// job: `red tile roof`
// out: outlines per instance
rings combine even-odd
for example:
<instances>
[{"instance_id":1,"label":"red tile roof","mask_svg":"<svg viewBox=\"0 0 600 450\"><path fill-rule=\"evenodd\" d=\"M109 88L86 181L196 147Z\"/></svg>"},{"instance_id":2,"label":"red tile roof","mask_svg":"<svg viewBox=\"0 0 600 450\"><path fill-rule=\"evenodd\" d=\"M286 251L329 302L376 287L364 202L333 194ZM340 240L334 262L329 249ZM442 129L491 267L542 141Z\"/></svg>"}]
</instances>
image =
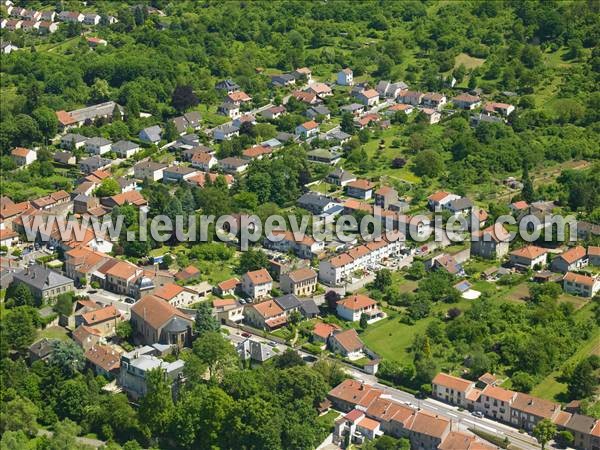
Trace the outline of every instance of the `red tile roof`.
<instances>
[{"instance_id":1,"label":"red tile roof","mask_svg":"<svg viewBox=\"0 0 600 450\"><path fill-rule=\"evenodd\" d=\"M347 186L357 189L363 190L365 191L373 189L373 185L370 181L362 179L358 179L356 180L348 183Z\"/></svg>"},{"instance_id":2,"label":"red tile roof","mask_svg":"<svg viewBox=\"0 0 600 450\"><path fill-rule=\"evenodd\" d=\"M249 95L242 91L236 91L229 94L228 93L228 98L233 102L244 102L249 101L252 99Z\"/></svg>"},{"instance_id":3,"label":"red tile roof","mask_svg":"<svg viewBox=\"0 0 600 450\"><path fill-rule=\"evenodd\" d=\"M263 302L251 305L251 308L253 308L265 319L271 318L280 315L284 312L282 308L273 300L268 300Z\"/></svg>"},{"instance_id":4,"label":"red tile roof","mask_svg":"<svg viewBox=\"0 0 600 450\"><path fill-rule=\"evenodd\" d=\"M429 200L433 202L439 202L448 196L452 194L449 193L444 191L437 191L429 196L428 199Z\"/></svg>"},{"instance_id":5,"label":"red tile roof","mask_svg":"<svg viewBox=\"0 0 600 450\"><path fill-rule=\"evenodd\" d=\"M334 331L337 331L341 329L338 325L334 324L330 324L321 322L318 322L314 324L313 334L323 339L327 339L331 335L332 335Z\"/></svg>"},{"instance_id":6,"label":"red tile roof","mask_svg":"<svg viewBox=\"0 0 600 450\"><path fill-rule=\"evenodd\" d=\"M357 311L367 307L376 306L377 302L369 297L365 295L359 294L355 294L338 301L338 305L341 305L350 310Z\"/></svg>"},{"instance_id":7,"label":"red tile roof","mask_svg":"<svg viewBox=\"0 0 600 450\"><path fill-rule=\"evenodd\" d=\"M104 322L108 320L113 320L119 318L120 314L114 305L110 305L103 308L87 312L81 315L86 325L90 326Z\"/></svg>"},{"instance_id":8,"label":"red tile roof","mask_svg":"<svg viewBox=\"0 0 600 450\"><path fill-rule=\"evenodd\" d=\"M94 365L101 368L107 372L115 370L120 367L120 352L119 352L111 347L104 345L96 344L85 352L85 358Z\"/></svg>"},{"instance_id":9,"label":"red tile roof","mask_svg":"<svg viewBox=\"0 0 600 450\"><path fill-rule=\"evenodd\" d=\"M510 255L512 255L528 259L533 260L537 258L542 255L547 253L546 249L532 245L527 246L510 252Z\"/></svg>"},{"instance_id":10,"label":"red tile roof","mask_svg":"<svg viewBox=\"0 0 600 450\"><path fill-rule=\"evenodd\" d=\"M235 278L231 278L231 279L226 280L217 284L218 288L222 291L227 291L233 289L235 289L238 284L240 283L239 279Z\"/></svg>"},{"instance_id":11,"label":"red tile roof","mask_svg":"<svg viewBox=\"0 0 600 450\"><path fill-rule=\"evenodd\" d=\"M571 272L567 272L563 278L567 282L579 284L591 287L594 285L597 280L589 276L578 274Z\"/></svg>"},{"instance_id":12,"label":"red tile roof","mask_svg":"<svg viewBox=\"0 0 600 450\"><path fill-rule=\"evenodd\" d=\"M334 333L333 335L333 339L338 342L345 351L349 353L361 350L364 348L364 344L360 339L357 332L354 328L351 328L346 330Z\"/></svg>"},{"instance_id":13,"label":"red tile roof","mask_svg":"<svg viewBox=\"0 0 600 450\"><path fill-rule=\"evenodd\" d=\"M16 147L11 151L11 155L21 157L25 157L32 151L28 149L21 147Z\"/></svg>"},{"instance_id":14,"label":"red tile roof","mask_svg":"<svg viewBox=\"0 0 600 450\"><path fill-rule=\"evenodd\" d=\"M440 372L435 377L432 381L432 383L437 385L450 388L460 392L466 392L469 388L474 386L474 382Z\"/></svg>"},{"instance_id":15,"label":"red tile roof","mask_svg":"<svg viewBox=\"0 0 600 450\"><path fill-rule=\"evenodd\" d=\"M269 283L273 281L270 275L266 269L262 268L254 271L250 271L246 273L252 284L257 285Z\"/></svg>"},{"instance_id":16,"label":"red tile roof","mask_svg":"<svg viewBox=\"0 0 600 450\"><path fill-rule=\"evenodd\" d=\"M76 120L67 112L63 110L61 110L55 112L59 122L64 126L72 125L72 124L76 123Z\"/></svg>"},{"instance_id":17,"label":"red tile roof","mask_svg":"<svg viewBox=\"0 0 600 450\"><path fill-rule=\"evenodd\" d=\"M184 291L184 288L176 284L172 283L167 283L154 291L154 295L165 300L170 301L182 292Z\"/></svg>"},{"instance_id":18,"label":"red tile roof","mask_svg":"<svg viewBox=\"0 0 600 450\"><path fill-rule=\"evenodd\" d=\"M302 126L304 129L309 130L315 129L319 127L319 125L317 122L313 121L308 121L304 123L303 122Z\"/></svg>"},{"instance_id":19,"label":"red tile roof","mask_svg":"<svg viewBox=\"0 0 600 450\"><path fill-rule=\"evenodd\" d=\"M585 257L586 255L586 251L584 247L580 246L575 247L571 248L558 256L558 258L564 259L569 265Z\"/></svg>"},{"instance_id":20,"label":"red tile roof","mask_svg":"<svg viewBox=\"0 0 600 450\"><path fill-rule=\"evenodd\" d=\"M130 312L134 313L154 328L158 329L174 316L180 317L192 323L192 320L172 305L164 300L152 295L146 295L133 305Z\"/></svg>"}]
</instances>

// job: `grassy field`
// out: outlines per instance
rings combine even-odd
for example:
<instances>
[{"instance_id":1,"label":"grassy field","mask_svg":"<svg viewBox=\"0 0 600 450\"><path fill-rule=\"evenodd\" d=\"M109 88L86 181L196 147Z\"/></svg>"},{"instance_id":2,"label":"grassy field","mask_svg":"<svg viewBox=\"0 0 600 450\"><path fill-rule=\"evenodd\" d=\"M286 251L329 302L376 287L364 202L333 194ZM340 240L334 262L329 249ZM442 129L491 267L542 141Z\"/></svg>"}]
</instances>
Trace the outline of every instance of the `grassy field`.
<instances>
[{"instance_id":1,"label":"grassy field","mask_svg":"<svg viewBox=\"0 0 600 450\"><path fill-rule=\"evenodd\" d=\"M463 63L466 69L473 69L483 65L485 63L485 59L473 57L465 53L459 53L455 58L455 67L459 67Z\"/></svg>"},{"instance_id":2,"label":"grassy field","mask_svg":"<svg viewBox=\"0 0 600 450\"><path fill-rule=\"evenodd\" d=\"M544 398L555 400L560 399L560 394L565 391L566 385L560 382L556 379L560 374L562 368L568 364L573 364L590 355L600 355L600 327L596 327L594 331L588 340L580 345L578 349L572 356L565 360L562 367L550 374L537 385L533 391L533 395L537 395ZM579 319L592 318L594 314L592 304L589 303L577 311L576 316Z\"/></svg>"},{"instance_id":3,"label":"grassy field","mask_svg":"<svg viewBox=\"0 0 600 450\"><path fill-rule=\"evenodd\" d=\"M36 340L44 338L53 339L57 339L63 341L69 340L68 334L66 329L62 327L58 326L51 326L41 330L39 330L37 334Z\"/></svg>"},{"instance_id":4,"label":"grassy field","mask_svg":"<svg viewBox=\"0 0 600 450\"><path fill-rule=\"evenodd\" d=\"M559 382L556 378L560 376L561 369L554 371L545 378L533 389L532 394L549 400L561 400L561 394L565 392L567 387L566 384ZM587 356L594 355L600 355L600 328L596 328L589 340L581 345L575 354L566 360L563 367L569 364L576 363ZM591 312L591 306L589 305L585 308L585 312L582 308L579 313L588 313L588 308Z\"/></svg>"},{"instance_id":5,"label":"grassy field","mask_svg":"<svg viewBox=\"0 0 600 450\"><path fill-rule=\"evenodd\" d=\"M407 363L412 362L412 355L409 350L414 340L415 335L424 333L431 322L435 320L437 313L456 307L463 310L469 307L471 301L463 300L461 302L453 304L437 304L432 308L432 312L430 316L424 319L418 321L411 325L400 322L400 316L396 313L389 313L387 318L368 326L366 330L361 333L361 338L366 345L385 359L395 360L401 363Z\"/></svg>"}]
</instances>

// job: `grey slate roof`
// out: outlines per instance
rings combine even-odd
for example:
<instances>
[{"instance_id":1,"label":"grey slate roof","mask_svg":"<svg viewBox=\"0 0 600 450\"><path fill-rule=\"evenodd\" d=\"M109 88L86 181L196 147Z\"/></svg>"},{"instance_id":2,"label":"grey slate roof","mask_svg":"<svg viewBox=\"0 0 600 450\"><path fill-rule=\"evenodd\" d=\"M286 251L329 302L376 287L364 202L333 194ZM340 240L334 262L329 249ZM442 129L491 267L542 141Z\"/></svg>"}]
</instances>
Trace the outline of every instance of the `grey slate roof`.
<instances>
[{"instance_id":1,"label":"grey slate roof","mask_svg":"<svg viewBox=\"0 0 600 450\"><path fill-rule=\"evenodd\" d=\"M61 141L70 142L74 144L85 142L90 139L89 138L80 134L74 133L66 133L61 139Z\"/></svg>"},{"instance_id":2,"label":"grey slate roof","mask_svg":"<svg viewBox=\"0 0 600 450\"><path fill-rule=\"evenodd\" d=\"M113 101L108 101L110 102L106 102L72 111L68 113L78 122L87 120L88 119L94 119L101 116L108 116L111 118L116 105L122 113L123 111L122 107L118 105Z\"/></svg>"},{"instance_id":3,"label":"grey slate roof","mask_svg":"<svg viewBox=\"0 0 600 450\"><path fill-rule=\"evenodd\" d=\"M164 330L168 332L177 333L181 333L186 331L188 327L189 322L186 321L179 317L175 316L169 322L163 329Z\"/></svg>"},{"instance_id":4,"label":"grey slate roof","mask_svg":"<svg viewBox=\"0 0 600 450\"><path fill-rule=\"evenodd\" d=\"M237 350L242 360L246 360L250 359L257 362L262 362L266 361L276 355L271 347L261 342L255 341L251 339L247 339L237 344Z\"/></svg>"},{"instance_id":5,"label":"grey slate roof","mask_svg":"<svg viewBox=\"0 0 600 450\"><path fill-rule=\"evenodd\" d=\"M456 211L460 211L472 208L473 204L471 200L465 197L464 197L454 200L449 203L449 208Z\"/></svg>"},{"instance_id":6,"label":"grey slate roof","mask_svg":"<svg viewBox=\"0 0 600 450\"><path fill-rule=\"evenodd\" d=\"M301 196L298 200L298 205L309 205L321 208L323 208L329 204L333 200L326 196L319 194L311 192L307 192Z\"/></svg>"},{"instance_id":7,"label":"grey slate roof","mask_svg":"<svg viewBox=\"0 0 600 450\"><path fill-rule=\"evenodd\" d=\"M56 272L38 265L34 265L14 274L14 281L21 282L29 286L35 287L40 290L46 290L65 285L73 282L74 281Z\"/></svg>"},{"instance_id":8,"label":"grey slate roof","mask_svg":"<svg viewBox=\"0 0 600 450\"><path fill-rule=\"evenodd\" d=\"M87 140L86 141L86 145L105 145L113 143L109 140L101 137L93 137Z\"/></svg>"},{"instance_id":9,"label":"grey slate roof","mask_svg":"<svg viewBox=\"0 0 600 450\"><path fill-rule=\"evenodd\" d=\"M151 142L156 142L161 140L161 136L162 130L160 126L156 125L154 126L148 127L144 129L140 132L140 137L141 139L144 133Z\"/></svg>"},{"instance_id":10,"label":"grey slate roof","mask_svg":"<svg viewBox=\"0 0 600 450\"><path fill-rule=\"evenodd\" d=\"M288 294L281 297L274 299L277 304L285 311L287 311L298 308L302 305L299 300L294 294Z\"/></svg>"},{"instance_id":11,"label":"grey slate roof","mask_svg":"<svg viewBox=\"0 0 600 450\"><path fill-rule=\"evenodd\" d=\"M130 150L138 149L139 145L133 142L125 140L121 140L111 145L111 149L118 153L122 153L126 152Z\"/></svg>"},{"instance_id":12,"label":"grey slate roof","mask_svg":"<svg viewBox=\"0 0 600 450\"><path fill-rule=\"evenodd\" d=\"M307 299L309 300L303 300L300 302L301 304L300 308L303 315L307 317L315 316L320 314L320 310L316 304L312 299Z\"/></svg>"}]
</instances>

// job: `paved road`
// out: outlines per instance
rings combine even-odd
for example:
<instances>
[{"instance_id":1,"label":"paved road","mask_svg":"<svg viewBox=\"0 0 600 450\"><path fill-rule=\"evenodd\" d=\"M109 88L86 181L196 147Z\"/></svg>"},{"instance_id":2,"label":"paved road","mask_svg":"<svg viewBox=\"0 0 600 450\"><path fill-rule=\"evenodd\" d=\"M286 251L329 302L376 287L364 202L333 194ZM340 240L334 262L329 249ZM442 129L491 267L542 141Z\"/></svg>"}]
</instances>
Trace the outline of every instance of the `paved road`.
<instances>
[{"instance_id":1,"label":"paved road","mask_svg":"<svg viewBox=\"0 0 600 450\"><path fill-rule=\"evenodd\" d=\"M353 377L383 390L386 395L402 403L440 415L453 422L453 426L465 431L470 428L483 431L501 437L508 437L511 442L523 450L537 450L541 448L536 439L529 435L521 433L516 429L510 426L485 418L478 418L473 416L467 411L460 411L455 407L430 398L424 399L418 399L413 395L404 391L384 385L379 383L376 376L367 374L349 365L344 365L344 369ZM233 327L224 326L229 332L229 339L234 343L245 339L239 335L243 332ZM263 342L276 342L267 338L250 333L254 339ZM296 349L301 357L312 357L309 353ZM288 348L287 345L276 343L281 352ZM553 449L552 445L547 445L547 449Z\"/></svg>"}]
</instances>

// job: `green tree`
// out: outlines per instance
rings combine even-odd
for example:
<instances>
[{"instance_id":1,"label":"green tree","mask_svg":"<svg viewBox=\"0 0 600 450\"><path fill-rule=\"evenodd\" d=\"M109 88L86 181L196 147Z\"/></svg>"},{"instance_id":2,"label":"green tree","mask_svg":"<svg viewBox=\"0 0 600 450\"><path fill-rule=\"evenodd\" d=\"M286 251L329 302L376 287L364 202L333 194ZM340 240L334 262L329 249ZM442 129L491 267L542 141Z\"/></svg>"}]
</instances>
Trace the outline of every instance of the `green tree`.
<instances>
[{"instance_id":1,"label":"green tree","mask_svg":"<svg viewBox=\"0 0 600 450\"><path fill-rule=\"evenodd\" d=\"M85 365L85 359L81 347L73 341L70 340L66 341L57 341L52 344L54 348L49 363L61 370L65 377L72 377L77 373L82 371Z\"/></svg>"},{"instance_id":2,"label":"green tree","mask_svg":"<svg viewBox=\"0 0 600 450\"><path fill-rule=\"evenodd\" d=\"M557 429L555 424L548 419L543 419L533 428L532 434L537 440L540 443L542 450L544 450L546 443L552 439L556 433Z\"/></svg>"},{"instance_id":3,"label":"green tree","mask_svg":"<svg viewBox=\"0 0 600 450\"><path fill-rule=\"evenodd\" d=\"M37 331L37 327L41 321L37 310L29 306L20 306L11 309L4 313L0 325L0 347L2 356L8 356L8 351L11 350L24 354L35 339Z\"/></svg>"},{"instance_id":4,"label":"green tree","mask_svg":"<svg viewBox=\"0 0 600 450\"><path fill-rule=\"evenodd\" d=\"M30 289L25 284L17 282L13 282L9 287L6 292L7 304L8 307L21 306L36 306L36 302Z\"/></svg>"},{"instance_id":5,"label":"green tree","mask_svg":"<svg viewBox=\"0 0 600 450\"><path fill-rule=\"evenodd\" d=\"M412 278L418 280L422 278L426 275L426 269L424 263L421 261L414 261L409 268L407 274Z\"/></svg>"},{"instance_id":6,"label":"green tree","mask_svg":"<svg viewBox=\"0 0 600 450\"><path fill-rule=\"evenodd\" d=\"M531 392L535 384L535 380L530 374L523 372L516 372L511 378L511 383L513 388L517 391L527 393Z\"/></svg>"},{"instance_id":7,"label":"green tree","mask_svg":"<svg viewBox=\"0 0 600 450\"><path fill-rule=\"evenodd\" d=\"M54 311L62 315L67 317L71 315L73 311L73 298L71 294L67 293L64 294L60 294L57 298L55 305L53 307Z\"/></svg>"},{"instance_id":8,"label":"green tree","mask_svg":"<svg viewBox=\"0 0 600 450\"><path fill-rule=\"evenodd\" d=\"M18 396L3 404L2 410L0 413L0 429L2 433L9 431L23 431L27 436L32 437L36 435L38 427L37 420L39 413L38 407L29 399Z\"/></svg>"},{"instance_id":9,"label":"green tree","mask_svg":"<svg viewBox=\"0 0 600 450\"><path fill-rule=\"evenodd\" d=\"M444 169L444 162L442 156L437 152L433 150L423 150L415 156L413 160L414 166L413 170L417 176L425 176L433 178L440 176Z\"/></svg>"},{"instance_id":10,"label":"green tree","mask_svg":"<svg viewBox=\"0 0 600 450\"><path fill-rule=\"evenodd\" d=\"M147 394L141 399L139 409L139 420L148 427L153 436L164 436L169 428L174 411L174 406L171 387L162 368L155 368L146 373Z\"/></svg>"},{"instance_id":11,"label":"green tree","mask_svg":"<svg viewBox=\"0 0 600 450\"><path fill-rule=\"evenodd\" d=\"M534 195L534 191L533 182L529 174L528 166L526 164L523 169L522 181L523 185L522 192L521 190L521 195L526 202L531 203L535 199Z\"/></svg>"},{"instance_id":12,"label":"green tree","mask_svg":"<svg viewBox=\"0 0 600 450\"><path fill-rule=\"evenodd\" d=\"M276 367L280 369L283 369L296 366L302 366L306 364L300 355L294 350L288 347L281 355L277 355L273 360Z\"/></svg>"},{"instance_id":13,"label":"green tree","mask_svg":"<svg viewBox=\"0 0 600 450\"><path fill-rule=\"evenodd\" d=\"M392 275L390 269L382 269L377 272L374 282L374 287L382 292L392 285Z\"/></svg>"},{"instance_id":14,"label":"green tree","mask_svg":"<svg viewBox=\"0 0 600 450\"><path fill-rule=\"evenodd\" d=\"M170 120L166 122L165 126L165 130L162 137L168 142L172 142L178 139L179 135L179 133L172 120Z\"/></svg>"},{"instance_id":15,"label":"green tree","mask_svg":"<svg viewBox=\"0 0 600 450\"><path fill-rule=\"evenodd\" d=\"M58 120L55 112L51 109L47 107L39 107L33 111L32 115L37 123L38 127L41 132L47 139L51 139L57 134L58 128Z\"/></svg>"},{"instance_id":16,"label":"green tree","mask_svg":"<svg viewBox=\"0 0 600 450\"><path fill-rule=\"evenodd\" d=\"M99 197L109 197L117 194L121 192L121 188L118 182L114 178L110 177L104 179L96 190L95 195Z\"/></svg>"},{"instance_id":17,"label":"green tree","mask_svg":"<svg viewBox=\"0 0 600 450\"><path fill-rule=\"evenodd\" d=\"M207 331L194 342L193 347L193 353L198 359L202 363L207 366L210 378L221 379L226 372L231 370L238 366L239 362L238 356L234 348L227 339L224 338L220 333Z\"/></svg>"},{"instance_id":18,"label":"green tree","mask_svg":"<svg viewBox=\"0 0 600 450\"><path fill-rule=\"evenodd\" d=\"M86 416L86 408L90 405L91 397L91 391L82 376L76 378L67 380L62 383L59 388L56 403L56 412L60 417L70 419L79 422Z\"/></svg>"},{"instance_id":19,"label":"green tree","mask_svg":"<svg viewBox=\"0 0 600 450\"><path fill-rule=\"evenodd\" d=\"M220 328L218 321L214 316L209 302L202 302L198 307L196 312L195 321L195 329L199 336L201 336L205 333L210 332L218 332Z\"/></svg>"},{"instance_id":20,"label":"green tree","mask_svg":"<svg viewBox=\"0 0 600 450\"><path fill-rule=\"evenodd\" d=\"M571 399L581 399L592 396L597 386L598 378L595 373L595 369L589 357L587 358L576 365L568 382L568 394Z\"/></svg>"},{"instance_id":21,"label":"green tree","mask_svg":"<svg viewBox=\"0 0 600 450\"><path fill-rule=\"evenodd\" d=\"M368 316L364 313L362 313L359 322L360 329L365 330L368 326Z\"/></svg>"},{"instance_id":22,"label":"green tree","mask_svg":"<svg viewBox=\"0 0 600 450\"><path fill-rule=\"evenodd\" d=\"M90 97L93 102L98 103L105 101L109 98L111 93L109 84L105 79L96 78L90 90Z\"/></svg>"},{"instance_id":23,"label":"green tree","mask_svg":"<svg viewBox=\"0 0 600 450\"><path fill-rule=\"evenodd\" d=\"M565 448L570 447L573 445L574 441L574 437L572 433L568 431L564 430L566 431L561 431L556 434L555 439L556 444L558 444L561 448Z\"/></svg>"},{"instance_id":24,"label":"green tree","mask_svg":"<svg viewBox=\"0 0 600 450\"><path fill-rule=\"evenodd\" d=\"M128 321L123 321L118 323L115 329L116 336L123 340L127 340L128 339L132 336L133 330L131 323Z\"/></svg>"},{"instance_id":25,"label":"green tree","mask_svg":"<svg viewBox=\"0 0 600 450\"><path fill-rule=\"evenodd\" d=\"M269 265L269 261L267 255L261 250L248 249L247 251L242 253L239 262L239 273L244 273L268 267Z\"/></svg>"}]
</instances>

